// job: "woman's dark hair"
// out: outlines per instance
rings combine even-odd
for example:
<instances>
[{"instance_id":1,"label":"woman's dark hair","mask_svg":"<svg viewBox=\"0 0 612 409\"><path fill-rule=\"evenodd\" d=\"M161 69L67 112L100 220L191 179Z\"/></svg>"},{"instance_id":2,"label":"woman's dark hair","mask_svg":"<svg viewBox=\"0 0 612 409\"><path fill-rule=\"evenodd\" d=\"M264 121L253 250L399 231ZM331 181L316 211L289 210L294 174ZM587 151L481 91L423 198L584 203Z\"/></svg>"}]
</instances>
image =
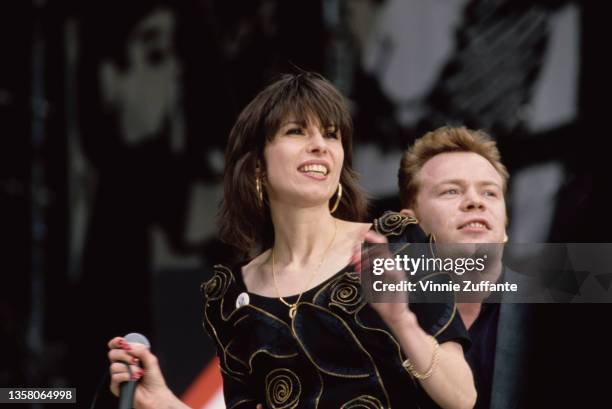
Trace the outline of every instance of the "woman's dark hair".
<instances>
[{"instance_id":1,"label":"woman's dark hair","mask_svg":"<svg viewBox=\"0 0 612 409\"><path fill-rule=\"evenodd\" d=\"M243 254L253 255L256 251L272 245L274 238L269 208L264 199L263 207L259 202L256 186L256 166L265 166L263 154L265 144L274 136L283 120L289 117L299 123L308 123L310 119L317 118L322 126L336 126L340 132L345 157L340 179L343 189L342 199L334 215L345 220L360 221L366 217L367 201L352 166L352 147L353 125L345 100L332 84L316 73L302 72L298 74L285 74L262 90L244 109L240 114L230 133L225 155L224 196L218 217L219 233L221 240L235 247ZM330 201L337 199L335 194Z\"/></svg>"}]
</instances>

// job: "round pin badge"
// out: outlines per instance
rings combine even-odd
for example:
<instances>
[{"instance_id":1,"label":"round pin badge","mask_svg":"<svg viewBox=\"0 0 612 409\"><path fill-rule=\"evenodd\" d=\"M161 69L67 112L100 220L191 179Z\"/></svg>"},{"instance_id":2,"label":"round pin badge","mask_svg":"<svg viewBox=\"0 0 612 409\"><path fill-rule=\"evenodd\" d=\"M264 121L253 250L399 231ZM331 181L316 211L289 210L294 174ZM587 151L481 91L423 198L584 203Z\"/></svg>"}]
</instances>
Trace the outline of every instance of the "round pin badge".
<instances>
[{"instance_id":1,"label":"round pin badge","mask_svg":"<svg viewBox=\"0 0 612 409\"><path fill-rule=\"evenodd\" d=\"M239 294L236 300L236 308L240 308L241 307L249 304L249 297L248 293L244 292L243 292Z\"/></svg>"}]
</instances>

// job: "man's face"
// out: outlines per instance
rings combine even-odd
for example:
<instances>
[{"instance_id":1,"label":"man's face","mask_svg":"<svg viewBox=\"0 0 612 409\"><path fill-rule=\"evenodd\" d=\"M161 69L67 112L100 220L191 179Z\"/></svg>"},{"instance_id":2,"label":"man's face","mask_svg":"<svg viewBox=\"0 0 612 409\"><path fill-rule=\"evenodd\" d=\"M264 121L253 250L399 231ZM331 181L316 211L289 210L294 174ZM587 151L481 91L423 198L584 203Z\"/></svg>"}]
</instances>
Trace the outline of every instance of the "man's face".
<instances>
[{"instance_id":1,"label":"man's face","mask_svg":"<svg viewBox=\"0 0 612 409\"><path fill-rule=\"evenodd\" d=\"M416 216L425 232L434 235L437 243L503 243L506 238L506 211L502 178L488 160L474 152L450 152L437 155L428 160L417 175L419 186L414 209L402 209L402 213Z\"/></svg>"}]
</instances>

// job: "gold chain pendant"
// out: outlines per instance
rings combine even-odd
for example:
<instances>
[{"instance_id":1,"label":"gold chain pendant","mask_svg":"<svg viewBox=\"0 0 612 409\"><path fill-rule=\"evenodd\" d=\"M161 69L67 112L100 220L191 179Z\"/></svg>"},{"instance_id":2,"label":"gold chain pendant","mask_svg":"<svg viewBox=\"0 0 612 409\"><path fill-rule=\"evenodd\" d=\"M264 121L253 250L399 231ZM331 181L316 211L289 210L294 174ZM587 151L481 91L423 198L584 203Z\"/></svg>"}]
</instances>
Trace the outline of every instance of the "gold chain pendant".
<instances>
[{"instance_id":1,"label":"gold chain pendant","mask_svg":"<svg viewBox=\"0 0 612 409\"><path fill-rule=\"evenodd\" d=\"M289 317L293 320L296 314L297 308L297 303L292 305L291 305L289 309Z\"/></svg>"},{"instance_id":2,"label":"gold chain pendant","mask_svg":"<svg viewBox=\"0 0 612 409\"><path fill-rule=\"evenodd\" d=\"M294 304L290 304L281 297L276 278L275 269L275 258L274 245L271 249L271 263L272 275L275 287L278 294L279 300L285 305L289 307L288 314L292 321L296 314L297 306L301 298L305 291L307 291L309 285L314 278L317 272L320 268L335 240L338 228L336 219L334 217L334 233L332 239L326 249L321 260L315 269L312 273L310 278L305 287L299 294L295 303Z\"/></svg>"}]
</instances>

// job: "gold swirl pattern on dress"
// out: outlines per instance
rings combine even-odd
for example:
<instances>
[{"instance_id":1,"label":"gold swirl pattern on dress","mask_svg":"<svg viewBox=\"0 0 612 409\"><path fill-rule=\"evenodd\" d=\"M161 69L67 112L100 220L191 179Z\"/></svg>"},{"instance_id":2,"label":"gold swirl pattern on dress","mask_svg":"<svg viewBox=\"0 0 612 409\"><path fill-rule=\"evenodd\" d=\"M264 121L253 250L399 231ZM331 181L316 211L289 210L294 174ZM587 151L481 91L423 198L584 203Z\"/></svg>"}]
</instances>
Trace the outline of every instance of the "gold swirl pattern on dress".
<instances>
[{"instance_id":1,"label":"gold swirl pattern on dress","mask_svg":"<svg viewBox=\"0 0 612 409\"><path fill-rule=\"evenodd\" d=\"M330 301L329 306L334 305L340 308L349 314L355 311L363 302L362 293L360 287L360 282L358 274L354 273L347 273L342 280L335 281L330 288Z\"/></svg>"},{"instance_id":2,"label":"gold swirl pattern on dress","mask_svg":"<svg viewBox=\"0 0 612 409\"><path fill-rule=\"evenodd\" d=\"M221 299L225 294L230 285L233 280L233 277L230 272L223 269L222 266L215 266L215 273L212 278L202 284L201 289L202 292L205 296L207 301L215 301Z\"/></svg>"},{"instance_id":3,"label":"gold swirl pattern on dress","mask_svg":"<svg viewBox=\"0 0 612 409\"><path fill-rule=\"evenodd\" d=\"M349 401L342 405L340 409L384 409L382 403L376 397L369 395L361 395Z\"/></svg>"},{"instance_id":4,"label":"gold swirl pattern on dress","mask_svg":"<svg viewBox=\"0 0 612 409\"><path fill-rule=\"evenodd\" d=\"M386 236L399 236L403 234L407 226L413 224L418 224L417 218L410 216L395 212L387 211L379 218L374 221L375 230L379 233Z\"/></svg>"},{"instance_id":5,"label":"gold swirl pattern on dress","mask_svg":"<svg viewBox=\"0 0 612 409\"><path fill-rule=\"evenodd\" d=\"M297 375L292 371L286 368L280 368L272 371L267 375L265 380L266 390L266 399L269 407L275 409L292 409L298 407L301 390L301 384Z\"/></svg>"}]
</instances>

